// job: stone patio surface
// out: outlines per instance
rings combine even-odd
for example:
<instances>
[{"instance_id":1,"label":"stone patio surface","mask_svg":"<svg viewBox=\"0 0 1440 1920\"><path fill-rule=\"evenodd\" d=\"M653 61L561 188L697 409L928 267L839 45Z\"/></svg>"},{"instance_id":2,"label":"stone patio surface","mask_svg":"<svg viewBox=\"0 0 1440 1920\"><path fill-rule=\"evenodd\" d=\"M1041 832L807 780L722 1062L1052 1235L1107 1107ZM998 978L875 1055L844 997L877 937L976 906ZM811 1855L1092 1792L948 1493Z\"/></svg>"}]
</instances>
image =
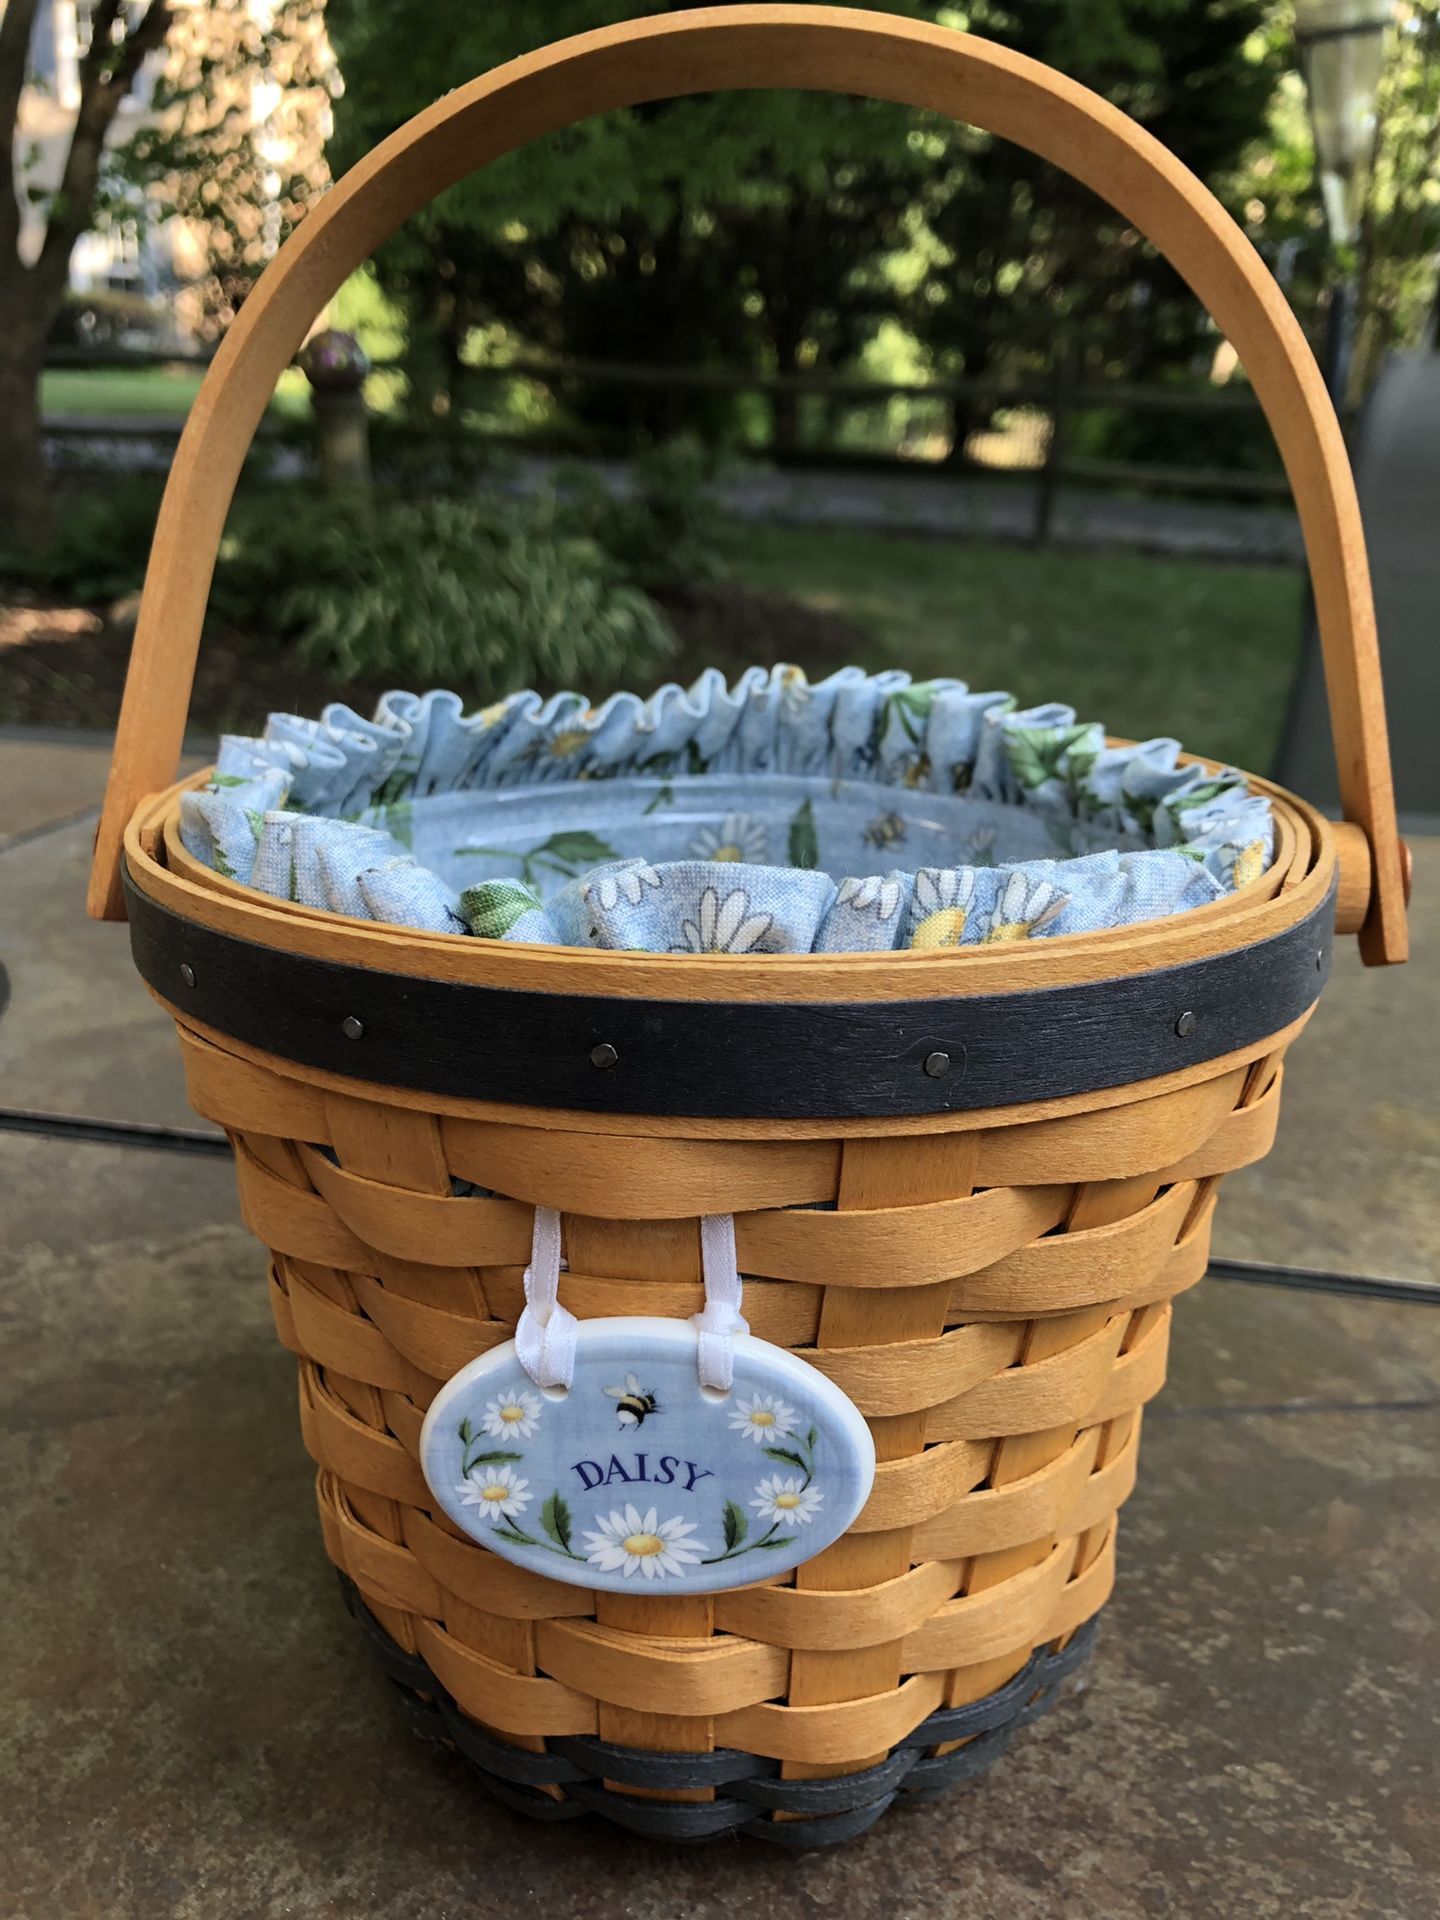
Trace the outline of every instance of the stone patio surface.
<instances>
[{"instance_id":1,"label":"stone patio surface","mask_svg":"<svg viewBox=\"0 0 1440 1920\"><path fill-rule=\"evenodd\" d=\"M1092 1664L1052 1716L1022 1733L991 1775L926 1808L894 1812L850 1848L792 1858L748 1840L690 1852L579 1823L541 1829L485 1800L456 1760L409 1737L342 1608L315 1524L310 1468L296 1432L293 1366L273 1339L259 1251L240 1224L225 1160L0 1132L0 1310L4 1322L0 1627L9 1708L0 1742L0 1914L23 1920L229 1920L229 1916L434 1920L475 1913L876 1920L1432 1920L1440 1874L1434 1611L1440 1575L1440 1313L1403 1305L1212 1281L1179 1300L1170 1383L1147 1417L1140 1482L1121 1519L1119 1580ZM1440 1161L1440 842L1417 847L1417 961L1407 970L1367 974L1346 945L1324 1003L1291 1057L1279 1146L1265 1165L1228 1181L1216 1249L1235 1256L1435 1280ZM104 774L84 750L0 741L0 951L14 995L0 1026L0 1104L199 1127L185 1106L171 1029L130 971L124 929L85 924L79 908L93 822L72 818Z\"/></svg>"}]
</instances>

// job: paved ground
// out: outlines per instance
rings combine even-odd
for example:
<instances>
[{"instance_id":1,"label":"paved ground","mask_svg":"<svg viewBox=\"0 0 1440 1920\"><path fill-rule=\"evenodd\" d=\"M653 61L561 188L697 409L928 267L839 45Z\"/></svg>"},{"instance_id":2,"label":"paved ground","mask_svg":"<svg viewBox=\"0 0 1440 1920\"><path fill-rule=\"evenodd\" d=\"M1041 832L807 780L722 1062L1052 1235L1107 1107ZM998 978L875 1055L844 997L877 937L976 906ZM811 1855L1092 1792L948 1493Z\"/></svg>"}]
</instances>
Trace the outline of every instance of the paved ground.
<instances>
[{"instance_id":1,"label":"paved ground","mask_svg":"<svg viewBox=\"0 0 1440 1920\"><path fill-rule=\"evenodd\" d=\"M849 526L950 537L1029 539L1036 521L1036 486L1023 478L950 477L930 473L773 470L758 465L717 489L717 496L741 517L800 525ZM1258 509L1255 505L1126 495L1066 486L1057 491L1050 533L1056 547L1121 548L1175 555L1299 565L1303 552L1298 523L1288 504ZM101 461L116 471L165 472L183 421L132 417L115 420L75 418L50 423L52 459L82 457L89 466ZM624 492L632 477L624 462L518 458L513 465L518 486L529 487L548 481L557 467L586 466L616 491ZM269 450L270 472L277 478L292 478L306 469L305 455L291 445Z\"/></svg>"},{"instance_id":2,"label":"paved ground","mask_svg":"<svg viewBox=\"0 0 1440 1920\"><path fill-rule=\"evenodd\" d=\"M295 1432L293 1372L272 1338L257 1250L239 1224L226 1162L0 1134L0 1311L5 1329L0 1620L9 1710L0 1744L0 1913L28 1920L190 1920L279 1915L315 1920L438 1920L493 1908L515 1915L852 1917L856 1920L1430 1920L1440 1856L1434 1741L1434 1601L1440 1564L1440 1314L1426 1309L1211 1282L1180 1302L1171 1385L1146 1420L1145 1469L1122 1522L1121 1577L1088 1678L1049 1719L1022 1735L990 1778L933 1807L891 1817L849 1850L795 1862L745 1842L702 1853L668 1850L584 1825L541 1831L478 1798L456 1762L405 1736L341 1609L314 1527L308 1467ZM1419 961L1405 973L1367 974L1347 956L1292 1063L1280 1146L1265 1168L1231 1182L1219 1240L1226 1253L1434 1278L1440 1154L1440 842L1418 849ZM172 1122L186 1119L170 1029L130 974L123 928L88 927L79 914L90 822L39 830L99 789L95 760L45 761L0 741L0 824L28 800L30 837L0 848L0 946L15 998L0 1027L0 1102Z\"/></svg>"}]
</instances>

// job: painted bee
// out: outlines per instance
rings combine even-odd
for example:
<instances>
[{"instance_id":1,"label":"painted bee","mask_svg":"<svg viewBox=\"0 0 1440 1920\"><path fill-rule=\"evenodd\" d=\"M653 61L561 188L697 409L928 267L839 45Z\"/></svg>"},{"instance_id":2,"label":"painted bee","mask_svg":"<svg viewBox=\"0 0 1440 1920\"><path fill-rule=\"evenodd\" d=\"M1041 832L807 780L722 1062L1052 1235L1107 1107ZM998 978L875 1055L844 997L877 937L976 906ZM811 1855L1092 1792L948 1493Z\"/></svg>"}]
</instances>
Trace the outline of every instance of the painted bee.
<instances>
[{"instance_id":1,"label":"painted bee","mask_svg":"<svg viewBox=\"0 0 1440 1920\"><path fill-rule=\"evenodd\" d=\"M894 812L887 812L872 820L861 836L863 841L881 851L906 839L906 826L902 817Z\"/></svg>"},{"instance_id":2,"label":"painted bee","mask_svg":"<svg viewBox=\"0 0 1440 1920\"><path fill-rule=\"evenodd\" d=\"M628 1373L623 1387L608 1387L604 1389L605 1394L618 1402L617 1413L618 1424L623 1428L639 1428L647 1417L661 1410L652 1392L641 1389L636 1375Z\"/></svg>"}]
</instances>

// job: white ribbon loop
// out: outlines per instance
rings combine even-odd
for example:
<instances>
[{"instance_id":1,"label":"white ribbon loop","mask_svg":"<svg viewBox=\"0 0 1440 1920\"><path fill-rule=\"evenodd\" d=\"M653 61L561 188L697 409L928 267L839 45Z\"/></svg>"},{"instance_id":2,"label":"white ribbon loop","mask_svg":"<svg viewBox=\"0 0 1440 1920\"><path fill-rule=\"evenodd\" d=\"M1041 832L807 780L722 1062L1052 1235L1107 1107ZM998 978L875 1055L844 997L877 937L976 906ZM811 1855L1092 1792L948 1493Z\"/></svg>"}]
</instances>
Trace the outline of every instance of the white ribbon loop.
<instances>
[{"instance_id":1,"label":"white ribbon loop","mask_svg":"<svg viewBox=\"0 0 1440 1920\"><path fill-rule=\"evenodd\" d=\"M544 1389L569 1389L574 1372L576 1319L557 1299L561 1259L560 1214L552 1208L535 1207L531 1261L524 1274L525 1307L516 1326L515 1339L517 1359L536 1385Z\"/></svg>"},{"instance_id":2,"label":"white ribbon loop","mask_svg":"<svg viewBox=\"0 0 1440 1920\"><path fill-rule=\"evenodd\" d=\"M733 1215L702 1216L701 1221L701 1252L705 1299L704 1310L691 1318L699 1334L697 1363L701 1386L728 1393L733 1383L733 1336L748 1334L748 1324L741 1315L742 1283L738 1272Z\"/></svg>"},{"instance_id":3,"label":"white ribbon loop","mask_svg":"<svg viewBox=\"0 0 1440 1920\"><path fill-rule=\"evenodd\" d=\"M574 1374L577 1321L558 1299L559 1276L562 1269L560 1215L553 1209L536 1207L531 1260L524 1274L525 1306L514 1333L517 1358L529 1377L542 1389L569 1389ZM719 1215L701 1218L701 1249L705 1302L702 1312L691 1317L698 1334L697 1367L701 1386L728 1393L733 1383L733 1337L749 1333L748 1324L740 1313L742 1285L738 1271L733 1216Z\"/></svg>"}]
</instances>

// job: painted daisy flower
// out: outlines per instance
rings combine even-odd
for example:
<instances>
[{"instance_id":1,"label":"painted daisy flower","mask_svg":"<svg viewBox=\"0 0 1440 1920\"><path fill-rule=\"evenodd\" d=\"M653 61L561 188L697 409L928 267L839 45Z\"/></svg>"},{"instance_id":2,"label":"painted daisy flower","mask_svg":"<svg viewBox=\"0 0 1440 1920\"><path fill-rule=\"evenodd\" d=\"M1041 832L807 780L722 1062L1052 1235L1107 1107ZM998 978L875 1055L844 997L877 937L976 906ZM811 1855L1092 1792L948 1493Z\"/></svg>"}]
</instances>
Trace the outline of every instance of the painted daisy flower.
<instances>
[{"instance_id":1,"label":"painted daisy flower","mask_svg":"<svg viewBox=\"0 0 1440 1920\"><path fill-rule=\"evenodd\" d=\"M530 1438L541 1416L543 1406L538 1396L525 1389L491 1400L486 1404L482 1421L483 1429L488 1435L499 1438Z\"/></svg>"},{"instance_id":2,"label":"painted daisy flower","mask_svg":"<svg viewBox=\"0 0 1440 1920\"><path fill-rule=\"evenodd\" d=\"M662 884L661 876L653 867L642 861L630 865L604 872L582 890L586 902L594 901L602 911L613 911L622 898L632 906L639 906L645 888L659 889Z\"/></svg>"},{"instance_id":3,"label":"painted daisy flower","mask_svg":"<svg viewBox=\"0 0 1440 1920\"><path fill-rule=\"evenodd\" d=\"M786 665L779 669L779 679L783 709L792 716L798 715L804 708L810 697L810 690L804 670L794 665Z\"/></svg>"},{"instance_id":4,"label":"painted daisy flower","mask_svg":"<svg viewBox=\"0 0 1440 1920\"><path fill-rule=\"evenodd\" d=\"M513 1468L508 1466L479 1468L456 1488L463 1506L478 1508L487 1520L495 1522L516 1517L530 1502L528 1479L515 1475Z\"/></svg>"},{"instance_id":5,"label":"painted daisy flower","mask_svg":"<svg viewBox=\"0 0 1440 1920\"><path fill-rule=\"evenodd\" d=\"M767 913L751 914L749 896L743 889L734 889L721 903L715 888L706 888L700 897L697 919L682 922L683 944L670 950L678 952L705 953L741 953L755 950L771 928L773 916Z\"/></svg>"},{"instance_id":6,"label":"painted daisy flower","mask_svg":"<svg viewBox=\"0 0 1440 1920\"><path fill-rule=\"evenodd\" d=\"M1265 848L1263 840L1255 840L1238 851L1232 867L1232 884L1237 890L1246 886L1259 877L1265 866Z\"/></svg>"},{"instance_id":7,"label":"painted daisy flower","mask_svg":"<svg viewBox=\"0 0 1440 1920\"><path fill-rule=\"evenodd\" d=\"M739 1399L731 1413L729 1423L731 1429L743 1433L760 1445L789 1436L795 1429L799 1421L795 1410L777 1396L756 1392L749 1400Z\"/></svg>"},{"instance_id":8,"label":"painted daisy flower","mask_svg":"<svg viewBox=\"0 0 1440 1920\"><path fill-rule=\"evenodd\" d=\"M975 873L968 868L944 870L923 869L917 874L913 899L914 925L909 944L916 949L936 949L957 946L962 941L975 888Z\"/></svg>"},{"instance_id":9,"label":"painted daisy flower","mask_svg":"<svg viewBox=\"0 0 1440 1920\"><path fill-rule=\"evenodd\" d=\"M758 1483L755 1497L749 1503L763 1519L792 1528L811 1522L815 1511L823 1501L823 1493L812 1485L807 1486L799 1476L786 1477L778 1474L770 1476Z\"/></svg>"},{"instance_id":10,"label":"painted daisy flower","mask_svg":"<svg viewBox=\"0 0 1440 1920\"><path fill-rule=\"evenodd\" d=\"M884 922L894 918L901 904L902 890L900 881L894 877L869 876L864 878L847 878L841 881L837 893L837 904L850 906L857 912L875 911L879 921Z\"/></svg>"},{"instance_id":11,"label":"painted daisy flower","mask_svg":"<svg viewBox=\"0 0 1440 1920\"><path fill-rule=\"evenodd\" d=\"M1028 939L1041 928L1052 922L1068 903L1070 897L1044 880L1030 881L1020 872L1011 873L991 913L989 925L982 938L984 944Z\"/></svg>"},{"instance_id":12,"label":"painted daisy flower","mask_svg":"<svg viewBox=\"0 0 1440 1920\"><path fill-rule=\"evenodd\" d=\"M633 1504L596 1517L597 1531L587 1532L582 1540L588 1562L603 1572L622 1572L627 1579L640 1572L647 1581L685 1574L686 1569L702 1559L709 1550L705 1544L691 1539L696 1526L677 1516L660 1521L653 1506L642 1515Z\"/></svg>"},{"instance_id":13,"label":"painted daisy flower","mask_svg":"<svg viewBox=\"0 0 1440 1920\"><path fill-rule=\"evenodd\" d=\"M699 830L689 850L699 858L719 862L742 863L765 863L768 852L768 834L763 823L746 815L732 814L724 817L719 828L708 827Z\"/></svg>"}]
</instances>

